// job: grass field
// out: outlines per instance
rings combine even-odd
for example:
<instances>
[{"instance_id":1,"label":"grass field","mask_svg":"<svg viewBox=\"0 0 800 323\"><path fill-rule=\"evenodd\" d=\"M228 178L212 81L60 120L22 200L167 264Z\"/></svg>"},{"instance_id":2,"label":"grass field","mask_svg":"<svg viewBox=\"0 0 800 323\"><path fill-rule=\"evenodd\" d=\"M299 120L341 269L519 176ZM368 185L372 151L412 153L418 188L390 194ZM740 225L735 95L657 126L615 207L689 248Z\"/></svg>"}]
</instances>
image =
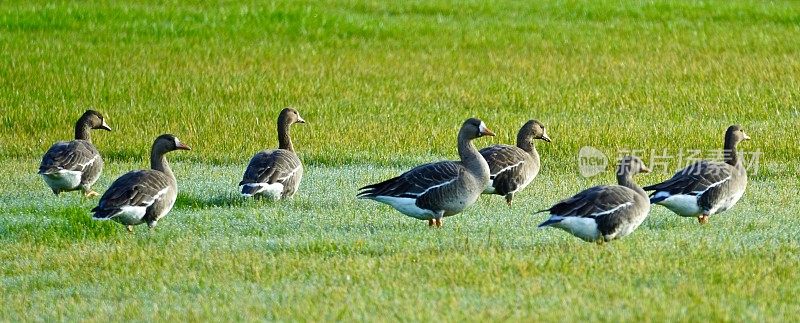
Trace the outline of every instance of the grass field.
<instances>
[{"instance_id":1,"label":"grass field","mask_svg":"<svg viewBox=\"0 0 800 323\"><path fill-rule=\"evenodd\" d=\"M800 3L788 1L622 1L611 4L592 1L461 1L363 2L359 1L279 2L168 2L59 2L4 1L0 3L0 274L0 321L39 320L267 320L290 321L344 320L729 321L795 321L800 313L800 222L798 215L800 89ZM612 156L624 149L643 149L646 162L652 149L720 149L723 131L731 123L741 123L752 139L741 148L762 153L745 196L736 207L703 226L656 206L641 228L625 239L601 246L585 243L561 231L534 228L545 216L530 214L585 187L614 181L610 173L587 179L577 173L576 158L579 147L592 145ZM539 176L508 208L501 197L485 196L463 214L445 219L444 228L434 230L381 204L355 199L356 188L397 174L418 163L455 157L455 134L463 119L480 116L499 136L476 140L477 146L511 142L522 122L535 117L547 125L553 143L537 145L545 166ZM146 166L147 150L157 134L173 132L194 150L170 154L181 189L176 206L152 233L140 226L132 236L113 223L91 221L88 212L98 201L81 199L78 194L52 195L36 173L40 157L54 141L70 139L76 118L89 106L103 112L114 132L94 132L94 142L106 159L106 170L95 188L101 192L121 173ZM294 143L308 169L299 194L291 200L276 202L239 200L235 189L247 161L257 150L276 147L275 117L282 107L295 106L309 123L293 128ZM637 178L640 183L654 183L671 175L665 170Z\"/></svg>"}]
</instances>

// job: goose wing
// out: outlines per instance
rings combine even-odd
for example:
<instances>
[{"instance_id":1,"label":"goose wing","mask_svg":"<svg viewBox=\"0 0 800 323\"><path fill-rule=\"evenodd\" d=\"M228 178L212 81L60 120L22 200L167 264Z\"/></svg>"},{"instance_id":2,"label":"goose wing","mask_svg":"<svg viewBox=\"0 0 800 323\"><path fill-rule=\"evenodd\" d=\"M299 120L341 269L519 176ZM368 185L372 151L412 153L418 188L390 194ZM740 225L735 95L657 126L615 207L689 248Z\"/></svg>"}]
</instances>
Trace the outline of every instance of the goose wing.
<instances>
[{"instance_id":1,"label":"goose wing","mask_svg":"<svg viewBox=\"0 0 800 323\"><path fill-rule=\"evenodd\" d=\"M239 185L243 185L253 183L279 183L283 184L285 182L298 172L301 166L301 162L295 153L282 149L263 151L258 153L251 159Z\"/></svg>"},{"instance_id":2,"label":"goose wing","mask_svg":"<svg viewBox=\"0 0 800 323\"><path fill-rule=\"evenodd\" d=\"M81 172L89 165L94 163L99 154L94 146L87 142L82 140L76 140L68 142L59 142L50 147L43 157L42 161L39 168L39 174L48 174L55 173L62 170L75 171Z\"/></svg>"},{"instance_id":3,"label":"goose wing","mask_svg":"<svg viewBox=\"0 0 800 323\"><path fill-rule=\"evenodd\" d=\"M647 191L656 191L651 194L652 198L650 203L656 203L674 195L686 195L699 196L711 188L718 186L730 180L732 173L731 167L727 164L705 161L699 161L679 171L671 178L661 183L642 188Z\"/></svg>"},{"instance_id":4,"label":"goose wing","mask_svg":"<svg viewBox=\"0 0 800 323\"><path fill-rule=\"evenodd\" d=\"M164 196L169 189L170 185L170 180L168 176L161 172L153 170L141 170L127 173L115 180L101 198L98 206L92 209L94 213L93 217L100 219L112 217L127 207L134 207L146 209Z\"/></svg>"},{"instance_id":5,"label":"goose wing","mask_svg":"<svg viewBox=\"0 0 800 323\"><path fill-rule=\"evenodd\" d=\"M519 169L528 161L528 157L525 152L516 147L507 145L494 145L480 150L480 153L485 159L489 165L490 169L490 179L494 179L505 173L513 173L515 169Z\"/></svg>"},{"instance_id":6,"label":"goose wing","mask_svg":"<svg viewBox=\"0 0 800 323\"><path fill-rule=\"evenodd\" d=\"M374 198L380 196L384 196L410 198L417 198L434 188L449 184L457 179L461 170L462 166L456 162L448 161L431 163L418 166L398 176L382 182L362 187L358 195L359 198Z\"/></svg>"},{"instance_id":7,"label":"goose wing","mask_svg":"<svg viewBox=\"0 0 800 323\"><path fill-rule=\"evenodd\" d=\"M613 214L633 204L635 192L622 186L614 185L609 186L598 186L587 189L567 199L565 199L557 203L550 208L538 212L548 211L553 215L560 217L579 217L596 218Z\"/></svg>"}]
</instances>

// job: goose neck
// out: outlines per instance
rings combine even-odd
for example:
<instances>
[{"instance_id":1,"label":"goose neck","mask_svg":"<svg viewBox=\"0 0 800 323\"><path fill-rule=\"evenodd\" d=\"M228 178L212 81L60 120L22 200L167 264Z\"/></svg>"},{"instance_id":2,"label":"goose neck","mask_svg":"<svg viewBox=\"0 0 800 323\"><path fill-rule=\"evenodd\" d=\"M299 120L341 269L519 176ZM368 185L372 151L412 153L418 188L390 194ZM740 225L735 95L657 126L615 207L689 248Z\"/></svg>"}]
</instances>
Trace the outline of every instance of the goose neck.
<instances>
[{"instance_id":1,"label":"goose neck","mask_svg":"<svg viewBox=\"0 0 800 323\"><path fill-rule=\"evenodd\" d=\"M740 160L737 151L736 147L736 143L734 139L728 137L725 141L723 149L724 157L725 162L730 165L734 166L738 166L740 164Z\"/></svg>"},{"instance_id":2,"label":"goose neck","mask_svg":"<svg viewBox=\"0 0 800 323\"><path fill-rule=\"evenodd\" d=\"M175 177L168 162L166 158L166 152L162 150L155 146L151 151L151 169L160 171L166 174L175 182Z\"/></svg>"},{"instance_id":3,"label":"goose neck","mask_svg":"<svg viewBox=\"0 0 800 323\"><path fill-rule=\"evenodd\" d=\"M467 135L460 134L458 138L458 150L459 156L462 162L470 172L482 178L486 178L488 181L490 169L487 162L480 154L473 144L471 139L466 136Z\"/></svg>"},{"instance_id":4,"label":"goose neck","mask_svg":"<svg viewBox=\"0 0 800 323\"><path fill-rule=\"evenodd\" d=\"M517 136L517 147L533 155L536 153L536 149L532 139L531 138L530 134L524 132L524 129L521 129Z\"/></svg>"},{"instance_id":5,"label":"goose neck","mask_svg":"<svg viewBox=\"0 0 800 323\"><path fill-rule=\"evenodd\" d=\"M75 139L78 140L83 140L91 142L90 132L91 128L87 120L85 120L82 118L77 121L77 122L75 126Z\"/></svg>"},{"instance_id":6,"label":"goose neck","mask_svg":"<svg viewBox=\"0 0 800 323\"><path fill-rule=\"evenodd\" d=\"M633 190L643 197L647 198L648 196L646 192L633 180L633 176L627 171L617 172L617 181L619 185L627 187Z\"/></svg>"},{"instance_id":7,"label":"goose neck","mask_svg":"<svg viewBox=\"0 0 800 323\"><path fill-rule=\"evenodd\" d=\"M294 151L293 146L290 135L290 125L281 117L278 122L278 134L279 148L291 151Z\"/></svg>"}]
</instances>

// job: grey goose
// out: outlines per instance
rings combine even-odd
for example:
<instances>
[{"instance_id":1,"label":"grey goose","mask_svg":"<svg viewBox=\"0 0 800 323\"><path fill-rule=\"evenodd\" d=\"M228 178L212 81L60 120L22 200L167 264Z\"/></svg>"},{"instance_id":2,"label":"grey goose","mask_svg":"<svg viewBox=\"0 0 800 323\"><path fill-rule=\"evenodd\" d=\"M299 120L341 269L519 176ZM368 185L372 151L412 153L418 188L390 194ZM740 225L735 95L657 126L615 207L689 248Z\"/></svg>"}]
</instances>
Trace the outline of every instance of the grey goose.
<instances>
[{"instance_id":1,"label":"grey goose","mask_svg":"<svg viewBox=\"0 0 800 323\"><path fill-rule=\"evenodd\" d=\"M64 142L58 142L51 146L42 158L38 173L57 196L61 192L81 190L86 197L93 197L99 195L90 188L98 179L102 171L104 163L99 153L92 143L90 133L90 129L100 129L111 131L101 114L93 110L87 110L78 120L75 125L75 140Z\"/></svg>"},{"instance_id":2,"label":"grey goose","mask_svg":"<svg viewBox=\"0 0 800 323\"><path fill-rule=\"evenodd\" d=\"M298 190L303 174L303 166L294 149L289 132L291 125L298 123L305 123L305 121L294 108L284 108L279 114L277 125L279 148L274 150L267 150L259 152L252 157L239 184L243 197L261 196L273 199L290 198Z\"/></svg>"},{"instance_id":3,"label":"grey goose","mask_svg":"<svg viewBox=\"0 0 800 323\"><path fill-rule=\"evenodd\" d=\"M460 161L442 161L420 165L398 176L379 183L365 186L359 189L358 198L373 200L390 205L402 214L422 220L427 220L429 226L441 227L442 223L442 218L460 213L476 201L485 187L489 180L489 166L472 143L472 140L485 135L494 136L493 132L480 120L475 118L470 118L463 123L458 134L457 142Z\"/></svg>"},{"instance_id":4,"label":"grey goose","mask_svg":"<svg viewBox=\"0 0 800 323\"><path fill-rule=\"evenodd\" d=\"M177 150L190 150L190 147L184 144L176 137L170 134L164 134L156 138L151 148L150 163L150 169L131 171L116 179L100 199L99 205L91 210L95 220L112 220L125 225L129 232L133 232L133 225L146 223L150 229L154 228L159 220L171 210L177 197L177 182L165 156L166 153Z\"/></svg>"},{"instance_id":5,"label":"grey goose","mask_svg":"<svg viewBox=\"0 0 800 323\"><path fill-rule=\"evenodd\" d=\"M710 215L717 214L733 207L744 194L748 182L746 170L736 150L737 144L750 138L739 125L732 125L726 130L724 142L724 162L698 161L675 173L673 177L661 183L644 187L648 191L653 191L650 199L651 203L663 205L673 212L684 217L697 217L700 224L706 224Z\"/></svg>"},{"instance_id":6,"label":"grey goose","mask_svg":"<svg viewBox=\"0 0 800 323\"><path fill-rule=\"evenodd\" d=\"M514 194L526 188L538 174L540 167L540 158L532 140L537 139L552 142L546 133L544 125L536 120L529 120L519 129L516 146L500 144L484 148L479 151L486 160L490 168L490 180L483 194L494 194L504 196L508 205L511 206Z\"/></svg>"},{"instance_id":7,"label":"grey goose","mask_svg":"<svg viewBox=\"0 0 800 323\"><path fill-rule=\"evenodd\" d=\"M651 172L638 157L628 156L621 160L617 170L617 179L618 185L596 186L585 190L567 199L562 200L549 208L538 212L550 212L550 218L539 225L540 228L550 226L562 229L585 241L592 242L605 242L621 238L631 233L642 223L649 213L650 205L646 192L633 181L632 176L639 173L646 173Z\"/></svg>"}]
</instances>

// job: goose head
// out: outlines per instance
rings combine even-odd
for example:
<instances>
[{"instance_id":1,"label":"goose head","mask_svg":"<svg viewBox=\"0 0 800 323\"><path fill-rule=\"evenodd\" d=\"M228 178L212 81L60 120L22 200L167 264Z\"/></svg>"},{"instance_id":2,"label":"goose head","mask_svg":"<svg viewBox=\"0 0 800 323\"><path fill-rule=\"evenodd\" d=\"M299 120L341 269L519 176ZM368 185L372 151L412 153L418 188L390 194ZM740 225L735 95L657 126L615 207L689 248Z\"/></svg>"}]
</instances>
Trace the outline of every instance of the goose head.
<instances>
[{"instance_id":1,"label":"goose head","mask_svg":"<svg viewBox=\"0 0 800 323\"><path fill-rule=\"evenodd\" d=\"M154 141L152 149L154 152L165 153L177 150L192 150L189 146L183 143L175 136L171 134L162 134Z\"/></svg>"},{"instance_id":2,"label":"goose head","mask_svg":"<svg viewBox=\"0 0 800 323\"><path fill-rule=\"evenodd\" d=\"M531 139L535 139L542 140L546 142L551 142L551 138L547 135L545 127L542 123L536 120L529 120L522 128L520 132L524 132L524 135Z\"/></svg>"},{"instance_id":3,"label":"goose head","mask_svg":"<svg viewBox=\"0 0 800 323\"><path fill-rule=\"evenodd\" d=\"M484 136L495 136L495 134L486 126L484 122L479 119L475 118L470 118L463 122L460 132L460 135L467 139L473 139L478 138Z\"/></svg>"},{"instance_id":4,"label":"goose head","mask_svg":"<svg viewBox=\"0 0 800 323\"><path fill-rule=\"evenodd\" d=\"M730 143L734 145L734 146L742 141L750 140L751 138L744 132L743 128L739 125L730 125L727 130L725 137L725 141Z\"/></svg>"},{"instance_id":5,"label":"goose head","mask_svg":"<svg viewBox=\"0 0 800 323\"><path fill-rule=\"evenodd\" d=\"M304 119L300 115L298 111L292 108L285 108L280 112L279 119L279 124L290 125L296 123L306 123Z\"/></svg>"},{"instance_id":6,"label":"goose head","mask_svg":"<svg viewBox=\"0 0 800 323\"><path fill-rule=\"evenodd\" d=\"M98 112L92 109L85 111L83 115L79 119L78 124L84 124L88 125L92 129L100 129L108 131L112 130L107 124L103 116Z\"/></svg>"},{"instance_id":7,"label":"goose head","mask_svg":"<svg viewBox=\"0 0 800 323\"><path fill-rule=\"evenodd\" d=\"M652 172L644 163L639 157L633 156L626 156L621 159L618 167L617 174L618 176L635 175L641 173L647 173Z\"/></svg>"}]
</instances>

